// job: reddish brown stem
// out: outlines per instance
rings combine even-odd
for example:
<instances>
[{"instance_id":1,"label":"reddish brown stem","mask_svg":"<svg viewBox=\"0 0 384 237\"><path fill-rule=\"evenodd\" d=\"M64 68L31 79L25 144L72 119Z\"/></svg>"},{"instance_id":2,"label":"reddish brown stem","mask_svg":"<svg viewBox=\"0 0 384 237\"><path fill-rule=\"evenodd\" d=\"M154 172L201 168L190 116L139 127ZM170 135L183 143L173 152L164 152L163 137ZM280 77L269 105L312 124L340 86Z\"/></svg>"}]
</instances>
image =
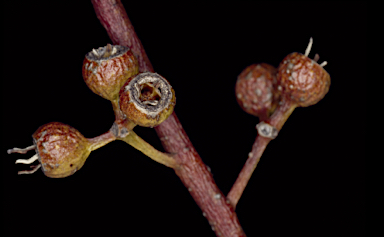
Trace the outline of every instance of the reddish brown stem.
<instances>
[{"instance_id":1,"label":"reddish brown stem","mask_svg":"<svg viewBox=\"0 0 384 237\"><path fill-rule=\"evenodd\" d=\"M246 186L262 155L264 151L271 139L260 136L257 137L252 147L252 151L249 154L248 158L241 171L238 177L227 196L228 199L234 208L235 208Z\"/></svg>"},{"instance_id":2,"label":"reddish brown stem","mask_svg":"<svg viewBox=\"0 0 384 237\"><path fill-rule=\"evenodd\" d=\"M179 164L179 168L175 169L176 173L187 188L196 202L202 210L204 215L208 220L217 236L245 236L245 235L239 223L237 216L229 202L218 188L213 179L212 175L208 170L193 146L174 112L170 117L158 126L155 129L163 144L165 150L170 153L173 153L175 159ZM139 72L149 71L153 72L153 69L127 15L123 6L119 0L92 0L93 5L98 18L108 33L114 44L118 44L130 47L139 61Z\"/></svg>"},{"instance_id":3,"label":"reddish brown stem","mask_svg":"<svg viewBox=\"0 0 384 237\"><path fill-rule=\"evenodd\" d=\"M235 208L244 190L264 151L268 144L272 139L264 137L258 135L252 147L252 150L249 154L249 156L238 177L227 196L228 199L234 208ZM296 107L296 105L289 102L283 101L282 104L276 110L269 120L266 121L273 126L274 126L279 132L285 122Z\"/></svg>"},{"instance_id":4,"label":"reddish brown stem","mask_svg":"<svg viewBox=\"0 0 384 237\"><path fill-rule=\"evenodd\" d=\"M212 228L216 233L217 236L245 236L239 223L237 216L232 207L215 183L212 176L196 151L181 125L176 115L175 114L155 128L162 142L164 149L168 152L175 154L174 157L180 165L180 169L175 169L176 173L187 188L190 193L203 212L203 214L208 220Z\"/></svg>"}]
</instances>

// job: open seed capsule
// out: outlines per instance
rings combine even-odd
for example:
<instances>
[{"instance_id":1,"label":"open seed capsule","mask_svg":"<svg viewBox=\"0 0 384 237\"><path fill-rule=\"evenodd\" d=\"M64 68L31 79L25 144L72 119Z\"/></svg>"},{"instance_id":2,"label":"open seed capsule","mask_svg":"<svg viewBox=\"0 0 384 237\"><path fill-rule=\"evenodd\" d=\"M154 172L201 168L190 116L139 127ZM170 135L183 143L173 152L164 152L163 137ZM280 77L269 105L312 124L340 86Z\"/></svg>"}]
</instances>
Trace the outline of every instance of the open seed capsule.
<instances>
[{"instance_id":1,"label":"open seed capsule","mask_svg":"<svg viewBox=\"0 0 384 237\"><path fill-rule=\"evenodd\" d=\"M120 109L127 117L131 121L141 126L148 127L152 127L156 126L165 120L173 111L176 101L175 92L166 79L156 73L145 72L129 79L121 89L120 94Z\"/></svg>"}]
</instances>

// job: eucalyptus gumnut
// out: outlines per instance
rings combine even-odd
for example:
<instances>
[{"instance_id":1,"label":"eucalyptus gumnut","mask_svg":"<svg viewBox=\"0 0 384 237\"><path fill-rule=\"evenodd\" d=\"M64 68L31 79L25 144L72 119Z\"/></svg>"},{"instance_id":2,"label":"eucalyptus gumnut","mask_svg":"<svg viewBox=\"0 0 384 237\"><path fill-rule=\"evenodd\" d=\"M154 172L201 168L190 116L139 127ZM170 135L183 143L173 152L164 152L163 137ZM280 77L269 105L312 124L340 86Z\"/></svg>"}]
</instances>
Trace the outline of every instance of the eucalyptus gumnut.
<instances>
[{"instance_id":1,"label":"eucalyptus gumnut","mask_svg":"<svg viewBox=\"0 0 384 237\"><path fill-rule=\"evenodd\" d=\"M102 97L111 101L118 99L120 89L129 78L138 74L139 70L138 62L136 58L128 47L117 45L112 45L108 44L107 46L94 49L90 52L86 54L83 64L82 71L84 81L91 90Z\"/></svg>"},{"instance_id":2,"label":"eucalyptus gumnut","mask_svg":"<svg viewBox=\"0 0 384 237\"><path fill-rule=\"evenodd\" d=\"M51 122L38 128L32 136L34 145L28 147L23 149L17 148L9 149L7 154L16 153L20 153L24 154L31 150L35 150L36 154L28 159L20 159L16 160L16 163L30 164L37 160L40 161L38 165L34 166L33 170L23 171L18 172L18 174L30 174L36 172L41 166L45 175L52 178L62 178L73 174L83 166L91 151L95 150L103 146L116 139L112 132L108 132L94 138L89 139L84 137L78 130L68 125L58 122Z\"/></svg>"},{"instance_id":3,"label":"eucalyptus gumnut","mask_svg":"<svg viewBox=\"0 0 384 237\"><path fill-rule=\"evenodd\" d=\"M138 75L129 79L120 90L120 100L119 102L121 111L124 113L129 120L138 125L146 127L153 127L158 125L168 118L173 111L176 101L174 90L165 78L156 73L146 72Z\"/></svg>"},{"instance_id":4,"label":"eucalyptus gumnut","mask_svg":"<svg viewBox=\"0 0 384 237\"><path fill-rule=\"evenodd\" d=\"M62 178L71 175L81 168L91 152L91 143L76 129L68 125L57 122L52 122L42 126L32 135L37 155L43 171L46 176L54 178Z\"/></svg>"},{"instance_id":5,"label":"eucalyptus gumnut","mask_svg":"<svg viewBox=\"0 0 384 237\"><path fill-rule=\"evenodd\" d=\"M267 121L259 123L256 127L260 136L273 139L275 138L285 122L296 107L306 107L315 104L321 100L329 90L330 84L330 77L323 67L328 63L325 61L320 64L316 63L319 57L316 53L315 59L313 60L308 57L313 41L311 37L304 55L296 52L290 54L285 57L278 67L277 80L277 88L281 93L281 101L273 114Z\"/></svg>"},{"instance_id":6,"label":"eucalyptus gumnut","mask_svg":"<svg viewBox=\"0 0 384 237\"><path fill-rule=\"evenodd\" d=\"M242 71L238 77L236 84L235 90L236 96L237 101L242 109L246 112L250 114L259 117L261 121L267 119L273 112L277 106L280 94L277 89L276 80L277 69L271 65L264 63L259 64L254 64L249 66Z\"/></svg>"},{"instance_id":7,"label":"eucalyptus gumnut","mask_svg":"<svg viewBox=\"0 0 384 237\"><path fill-rule=\"evenodd\" d=\"M280 64L278 68L278 74L277 78L280 86L279 88L284 96L286 100L288 100L300 107L306 107L315 104L323 98L328 91L330 86L330 76L323 67L325 64L320 65L314 60L307 57L310 49L310 46L305 55L295 52L286 56Z\"/></svg>"}]
</instances>

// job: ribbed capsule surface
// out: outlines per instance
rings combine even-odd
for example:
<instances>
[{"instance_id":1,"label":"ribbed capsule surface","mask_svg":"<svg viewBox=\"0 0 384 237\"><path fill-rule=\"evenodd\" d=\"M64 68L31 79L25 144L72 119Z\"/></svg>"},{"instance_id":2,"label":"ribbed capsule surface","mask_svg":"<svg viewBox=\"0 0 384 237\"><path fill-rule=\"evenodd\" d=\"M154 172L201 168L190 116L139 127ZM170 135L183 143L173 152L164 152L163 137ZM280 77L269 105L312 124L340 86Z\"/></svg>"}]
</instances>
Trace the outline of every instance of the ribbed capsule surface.
<instances>
[{"instance_id":1,"label":"ribbed capsule surface","mask_svg":"<svg viewBox=\"0 0 384 237\"><path fill-rule=\"evenodd\" d=\"M175 92L166 79L156 73L145 72L129 79L121 89L120 92L120 100L119 102L121 111L126 115L129 120L141 126L148 127L153 127L158 125L166 119L173 111L176 101Z\"/></svg>"},{"instance_id":2,"label":"ribbed capsule surface","mask_svg":"<svg viewBox=\"0 0 384 237\"><path fill-rule=\"evenodd\" d=\"M299 106L304 107L315 104L323 98L328 91L330 86L330 76L323 67L313 60L302 54L295 52L285 57L278 67L278 82L281 87L283 94Z\"/></svg>"},{"instance_id":3,"label":"ribbed capsule surface","mask_svg":"<svg viewBox=\"0 0 384 237\"><path fill-rule=\"evenodd\" d=\"M138 62L136 58L128 47L117 45L108 45L98 49L94 49L85 56L82 69L83 78L88 87L95 93L106 99L111 100L117 100L120 89L129 78L138 74Z\"/></svg>"},{"instance_id":4,"label":"ribbed capsule surface","mask_svg":"<svg viewBox=\"0 0 384 237\"><path fill-rule=\"evenodd\" d=\"M235 90L236 96L237 101L241 107L244 111L250 114L258 117L262 120L265 120L274 110L278 102L279 96L279 92L276 87L276 75L277 71L276 68L271 65L264 63L254 64L249 66L242 71L238 77L236 84Z\"/></svg>"},{"instance_id":5,"label":"ribbed capsule surface","mask_svg":"<svg viewBox=\"0 0 384 237\"><path fill-rule=\"evenodd\" d=\"M46 176L54 178L62 178L71 175L81 168L91 151L90 148L90 144L86 138L76 129L68 125L57 122L52 122L39 127L37 130L32 136L36 147L36 152L38 155L38 159L42 166L42 170Z\"/></svg>"}]
</instances>

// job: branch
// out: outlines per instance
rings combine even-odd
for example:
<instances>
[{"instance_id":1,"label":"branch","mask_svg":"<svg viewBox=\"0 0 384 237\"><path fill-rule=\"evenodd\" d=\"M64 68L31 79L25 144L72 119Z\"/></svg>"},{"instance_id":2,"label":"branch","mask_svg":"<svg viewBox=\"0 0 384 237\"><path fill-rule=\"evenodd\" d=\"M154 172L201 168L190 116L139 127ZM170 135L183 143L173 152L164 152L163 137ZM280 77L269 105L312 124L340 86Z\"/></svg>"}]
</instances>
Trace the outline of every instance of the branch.
<instances>
[{"instance_id":1,"label":"branch","mask_svg":"<svg viewBox=\"0 0 384 237\"><path fill-rule=\"evenodd\" d=\"M264 151L269 143L272 139L258 135L252 147L252 150L249 154L249 156L238 177L227 196L233 207L235 208L244 190L247 185L249 180L253 173ZM269 120L269 124L274 126L279 132L286 121L295 108L295 106L291 106L289 103L285 103L277 108L275 112Z\"/></svg>"},{"instance_id":2,"label":"branch","mask_svg":"<svg viewBox=\"0 0 384 237\"><path fill-rule=\"evenodd\" d=\"M239 223L237 216L229 202L218 188L214 181L212 176L196 151L181 125L174 111L168 119L155 128L156 131L162 142L164 149L168 152L174 154L174 158L180 167L174 170L204 213L202 214L206 217L217 236L246 236ZM92 0L93 5L97 16L101 23L107 31L109 36L114 44L118 44L130 47L139 61L139 72L149 71L153 72L153 68L146 54L140 41L137 36L121 2L118 0Z\"/></svg>"},{"instance_id":3,"label":"branch","mask_svg":"<svg viewBox=\"0 0 384 237\"><path fill-rule=\"evenodd\" d=\"M233 205L235 207L260 159L263 152L270 141L275 138L288 118L296 107L307 107L316 104L326 95L329 90L330 82L330 76L323 68L327 63L318 64L308 57L314 40L311 37L304 55L296 52L287 55L279 65L278 70L277 79L279 83L278 90L282 91L282 97L276 110L266 122L263 121L256 126L259 134L254 144L248 159L231 190L227 196ZM319 60L317 55L316 60Z\"/></svg>"}]
</instances>

